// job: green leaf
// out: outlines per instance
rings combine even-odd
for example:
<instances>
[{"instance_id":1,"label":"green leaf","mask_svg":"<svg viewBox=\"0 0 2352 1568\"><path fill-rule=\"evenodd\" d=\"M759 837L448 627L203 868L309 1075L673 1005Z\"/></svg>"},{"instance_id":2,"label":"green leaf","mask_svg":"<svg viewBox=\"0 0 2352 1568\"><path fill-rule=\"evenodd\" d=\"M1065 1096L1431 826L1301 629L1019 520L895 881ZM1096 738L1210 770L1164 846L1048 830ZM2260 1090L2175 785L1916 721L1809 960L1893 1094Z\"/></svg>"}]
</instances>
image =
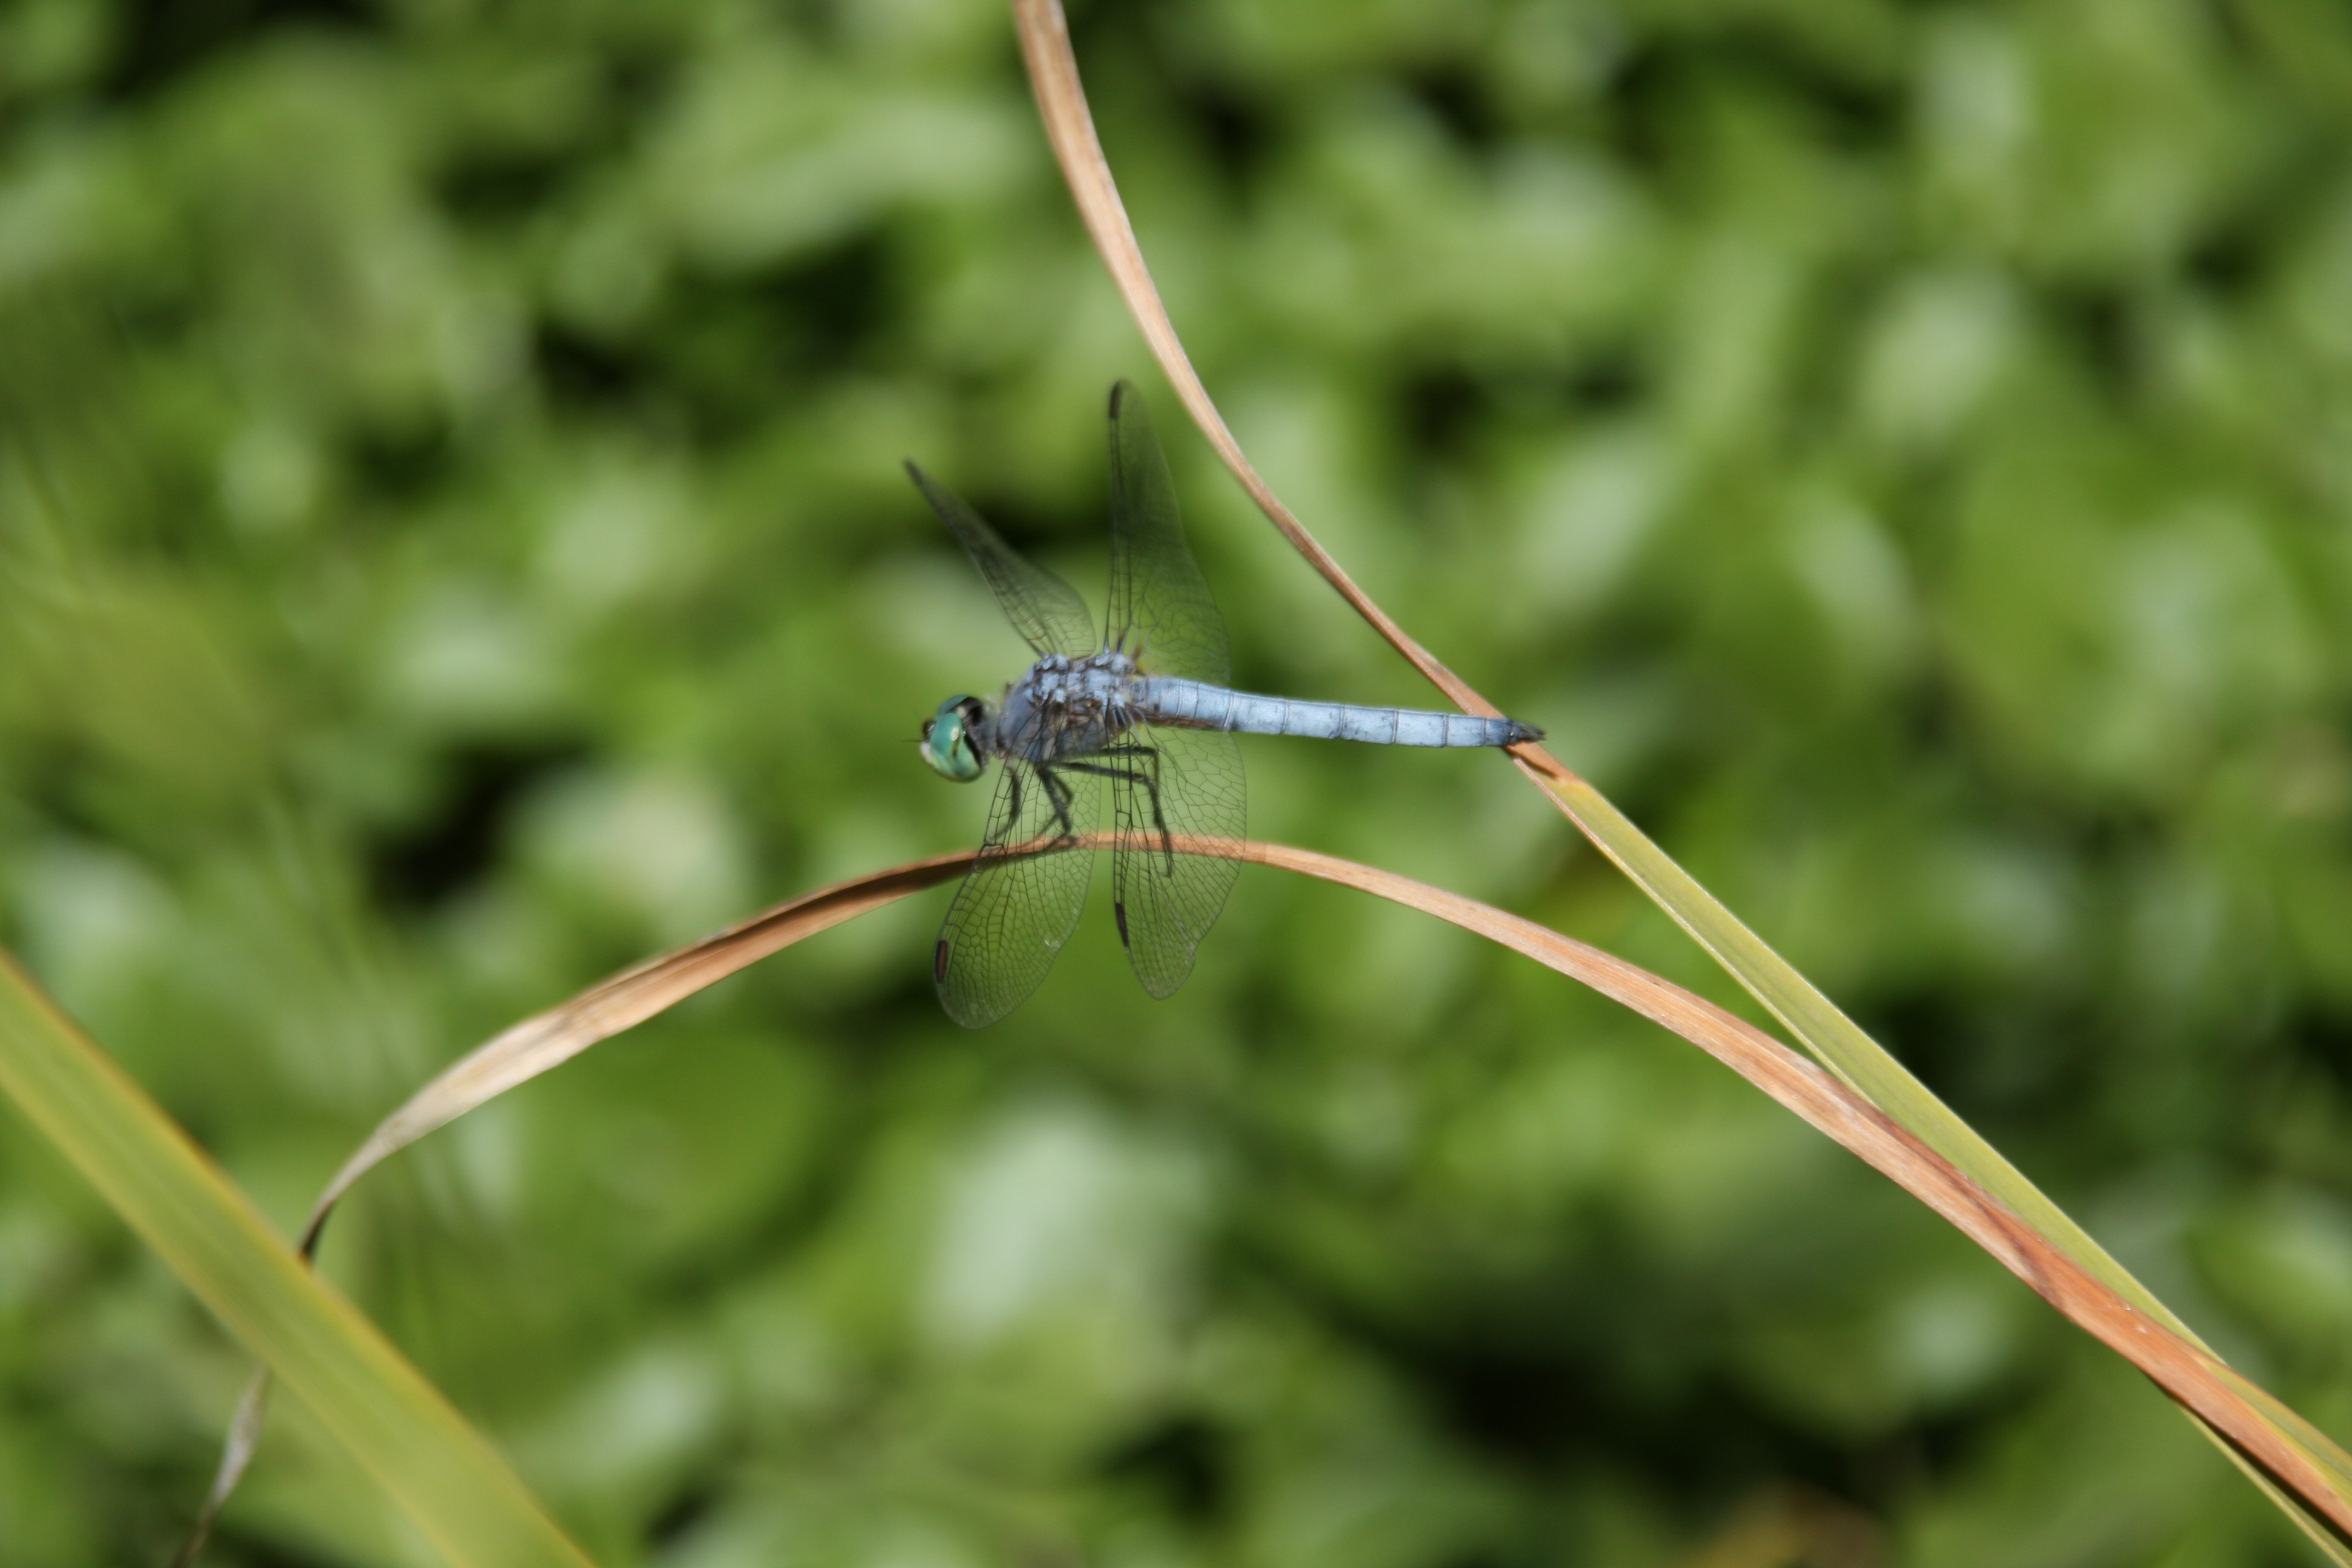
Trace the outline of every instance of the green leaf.
<instances>
[{"instance_id":1,"label":"green leaf","mask_svg":"<svg viewBox=\"0 0 2352 1568\"><path fill-rule=\"evenodd\" d=\"M453 1563L578 1567L588 1561L547 1516L505 1461L363 1316L309 1271L203 1152L4 955L0 955L0 1088L65 1154L231 1331L271 1367Z\"/></svg>"}]
</instances>

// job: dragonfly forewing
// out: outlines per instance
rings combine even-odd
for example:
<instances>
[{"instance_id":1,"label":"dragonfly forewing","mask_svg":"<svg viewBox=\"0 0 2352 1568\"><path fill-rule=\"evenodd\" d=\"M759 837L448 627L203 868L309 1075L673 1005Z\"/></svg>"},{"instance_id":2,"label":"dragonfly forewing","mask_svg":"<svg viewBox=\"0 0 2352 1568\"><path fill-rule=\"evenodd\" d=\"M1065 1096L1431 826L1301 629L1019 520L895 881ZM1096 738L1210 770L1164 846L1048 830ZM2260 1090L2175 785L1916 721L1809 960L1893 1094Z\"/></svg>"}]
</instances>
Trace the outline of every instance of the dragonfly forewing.
<instances>
[{"instance_id":1,"label":"dragonfly forewing","mask_svg":"<svg viewBox=\"0 0 2352 1568\"><path fill-rule=\"evenodd\" d=\"M1092 623L1080 595L1060 578L1015 552L973 509L909 462L906 466L912 479L935 511L963 545L1017 631L1036 653L1084 656L1096 647Z\"/></svg>"},{"instance_id":2,"label":"dragonfly forewing","mask_svg":"<svg viewBox=\"0 0 2352 1568\"><path fill-rule=\"evenodd\" d=\"M1101 787L1095 778L1061 768L1041 769L1008 757L998 783L980 857L961 884L942 924L934 952L934 979L944 1009L959 1023L973 1028L991 1024L1013 1009L1041 984L1083 912L1093 857L1089 849L1063 847L1070 836L1082 839L1095 829Z\"/></svg>"}]
</instances>

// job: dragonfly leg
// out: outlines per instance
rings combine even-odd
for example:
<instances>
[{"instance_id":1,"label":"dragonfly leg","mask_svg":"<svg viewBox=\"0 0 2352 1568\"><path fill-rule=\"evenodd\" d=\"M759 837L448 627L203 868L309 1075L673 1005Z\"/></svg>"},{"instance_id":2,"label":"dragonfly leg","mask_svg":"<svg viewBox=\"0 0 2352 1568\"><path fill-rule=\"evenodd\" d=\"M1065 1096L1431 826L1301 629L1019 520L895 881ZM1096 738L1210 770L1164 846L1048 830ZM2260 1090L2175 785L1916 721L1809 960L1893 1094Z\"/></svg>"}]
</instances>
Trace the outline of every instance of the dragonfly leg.
<instances>
[{"instance_id":1,"label":"dragonfly leg","mask_svg":"<svg viewBox=\"0 0 2352 1568\"><path fill-rule=\"evenodd\" d=\"M1061 825L1059 842L1075 842L1075 828L1069 807L1071 798L1069 786L1056 776L1055 770L1041 764L1036 769L1038 778Z\"/></svg>"},{"instance_id":2,"label":"dragonfly leg","mask_svg":"<svg viewBox=\"0 0 2352 1568\"><path fill-rule=\"evenodd\" d=\"M1161 841L1170 873L1173 874L1172 839L1163 813L1160 786L1161 780L1161 756L1158 748L1138 744L1123 744L1104 749L1103 755L1147 759L1149 777L1139 772L1135 776L1149 790L1155 821Z\"/></svg>"},{"instance_id":3,"label":"dragonfly leg","mask_svg":"<svg viewBox=\"0 0 2352 1568\"><path fill-rule=\"evenodd\" d=\"M1021 816L1021 780L1019 771L1008 763L1005 768L1009 809L1003 819L1003 825L1009 827L1019 823ZM1002 842L985 844L983 847L993 848L1003 847Z\"/></svg>"},{"instance_id":4,"label":"dragonfly leg","mask_svg":"<svg viewBox=\"0 0 2352 1568\"><path fill-rule=\"evenodd\" d=\"M1161 803L1159 752L1154 748L1140 746L1121 746L1106 748L1095 755L1148 759L1147 767L1109 767L1083 763L1065 763L1067 767L1109 778L1126 780L1141 785L1148 794L1156 827L1171 876L1174 869L1172 842Z\"/></svg>"}]
</instances>

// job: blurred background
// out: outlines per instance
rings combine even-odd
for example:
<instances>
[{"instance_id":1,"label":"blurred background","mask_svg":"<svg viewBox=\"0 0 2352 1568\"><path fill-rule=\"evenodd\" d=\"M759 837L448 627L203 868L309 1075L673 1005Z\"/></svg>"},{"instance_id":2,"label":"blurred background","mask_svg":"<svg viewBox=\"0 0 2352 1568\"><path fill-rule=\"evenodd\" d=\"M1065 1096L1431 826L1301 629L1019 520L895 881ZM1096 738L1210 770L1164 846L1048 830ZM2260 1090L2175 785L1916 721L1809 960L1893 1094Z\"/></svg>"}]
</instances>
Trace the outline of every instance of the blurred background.
<instances>
[{"instance_id":1,"label":"blurred background","mask_svg":"<svg viewBox=\"0 0 2352 1568\"><path fill-rule=\"evenodd\" d=\"M1106 142L1175 319L1242 440L1277 490L1402 623L1602 788L2245 1369L2342 1438L2352 1418L2352 16L2328 0L1095 1L1072 24ZM898 468L914 457L1100 603L1105 389L1145 385L1250 688L1426 706L1433 695L1282 546L1184 423L1084 240L1035 125L1004 11L986 0L11 0L0 8L0 939L287 1228L366 1128L459 1051L634 960L817 884L975 841L985 800L920 768L909 742L942 696L998 689L1026 656ZM2159 1395L1916 1205L1686 1046L1447 927L1254 869L1175 1000L1142 996L1097 906L1037 998L981 1035L941 1016L927 972L942 890L811 941L435 1136L347 1204L324 1261L607 1564L1433 1568L1571 1564L2293 1564L2312 1552ZM22 1121L0 1139L0 1553L40 1565L162 1562L201 1496L246 1359ZM1248 742L1255 833L1387 866L1518 910L1735 1003L1711 967L1496 758ZM431 1560L288 1399L207 1561L276 1567Z\"/></svg>"}]
</instances>

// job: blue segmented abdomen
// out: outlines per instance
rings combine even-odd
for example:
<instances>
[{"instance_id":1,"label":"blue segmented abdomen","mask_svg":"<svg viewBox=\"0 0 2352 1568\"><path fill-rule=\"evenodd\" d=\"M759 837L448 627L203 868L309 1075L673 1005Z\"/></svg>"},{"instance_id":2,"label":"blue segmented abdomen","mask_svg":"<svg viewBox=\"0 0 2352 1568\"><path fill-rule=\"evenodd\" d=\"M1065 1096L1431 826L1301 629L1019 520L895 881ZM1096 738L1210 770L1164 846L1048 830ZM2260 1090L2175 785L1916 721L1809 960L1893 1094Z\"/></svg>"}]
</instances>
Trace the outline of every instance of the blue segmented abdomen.
<instances>
[{"instance_id":1,"label":"blue segmented abdomen","mask_svg":"<svg viewBox=\"0 0 2352 1568\"><path fill-rule=\"evenodd\" d=\"M1254 734L1284 735L1384 744L1437 747L1500 747L1541 738L1542 731L1513 720L1455 713L1306 701L1244 693L1179 678L1144 677L1134 683L1135 699L1147 721L1167 721L1181 726Z\"/></svg>"}]
</instances>

